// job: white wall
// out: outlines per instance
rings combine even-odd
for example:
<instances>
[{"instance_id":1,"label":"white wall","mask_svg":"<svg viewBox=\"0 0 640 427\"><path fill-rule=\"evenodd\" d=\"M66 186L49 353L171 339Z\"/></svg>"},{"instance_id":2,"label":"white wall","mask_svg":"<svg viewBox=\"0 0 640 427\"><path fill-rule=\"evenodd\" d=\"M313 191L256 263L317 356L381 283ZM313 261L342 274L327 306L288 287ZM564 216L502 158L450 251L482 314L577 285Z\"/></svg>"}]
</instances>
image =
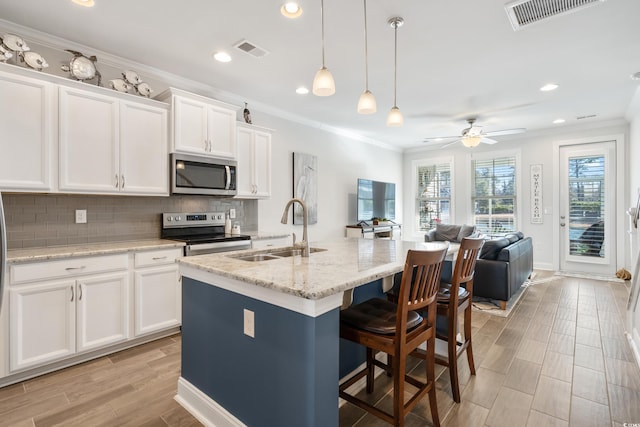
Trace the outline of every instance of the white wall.
<instances>
[{"instance_id":1,"label":"white wall","mask_svg":"<svg viewBox=\"0 0 640 427\"><path fill-rule=\"evenodd\" d=\"M553 211L554 199L557 195L558 184L553 180L553 150L554 144L564 141L582 139L596 139L600 136L624 135L628 140L628 125L622 120L610 122L590 124L574 127L560 127L551 130L525 133L508 139L503 139L497 144L491 146L483 144L473 149L468 149L459 144L452 148L406 152L404 156L404 185L405 215L403 220L407 233L413 218L411 183L413 176L411 165L412 161L430 157L454 156L454 216L451 223L472 223L472 210L470 200L470 158L475 153L481 154L492 151L498 156L511 152L520 153L520 170L518 176L518 228L527 236L532 236L534 245L534 268L552 269L554 265L554 248L558 245L554 238L554 221L558 219L557 212ZM530 224L530 187L529 172L531 164L543 164L543 207L548 211L543 217L543 224ZM617 212L617 220L627 221L625 212ZM625 239L624 233L620 233L618 238ZM624 171L624 167L619 167L620 174ZM624 262L624 253L620 258Z\"/></svg>"},{"instance_id":2,"label":"white wall","mask_svg":"<svg viewBox=\"0 0 640 427\"><path fill-rule=\"evenodd\" d=\"M638 163L640 160L640 87L638 87L626 115L627 120L630 122L629 142L628 169L629 170L628 201L626 205L630 207L635 205L640 193L640 167ZM629 247L627 262L627 269L633 273L640 246L636 239ZM634 235L637 240L638 233L636 232Z\"/></svg>"},{"instance_id":3,"label":"white wall","mask_svg":"<svg viewBox=\"0 0 640 427\"><path fill-rule=\"evenodd\" d=\"M356 190L358 178L366 178L396 183L398 190L402 190L402 152L389 150L320 129L266 114L252 108L252 120L254 124L274 129L272 141L272 198L258 201L258 227L260 232L295 232L300 240L302 233L302 226L280 223L284 207L293 194L293 153L298 152L318 156L318 223L309 227L309 240L314 241L344 237L346 224L356 224ZM398 193L396 202L397 218L403 218L403 203L402 194ZM383 114L379 120L384 120Z\"/></svg>"}]
</instances>

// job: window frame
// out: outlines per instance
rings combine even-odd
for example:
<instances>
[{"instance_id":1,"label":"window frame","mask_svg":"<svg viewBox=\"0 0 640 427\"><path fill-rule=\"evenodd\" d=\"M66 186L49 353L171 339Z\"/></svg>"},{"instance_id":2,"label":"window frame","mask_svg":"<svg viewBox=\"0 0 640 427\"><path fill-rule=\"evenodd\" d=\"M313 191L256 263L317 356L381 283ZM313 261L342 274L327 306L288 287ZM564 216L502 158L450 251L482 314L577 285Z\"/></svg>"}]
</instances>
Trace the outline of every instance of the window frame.
<instances>
[{"instance_id":1,"label":"window frame","mask_svg":"<svg viewBox=\"0 0 640 427\"><path fill-rule=\"evenodd\" d=\"M523 225L522 207L523 199L522 190L523 180L521 160L521 150L502 150L500 151L490 151L478 153L473 153L469 154L467 165L469 173L468 185L471 193L467 199L469 204L468 209L471 224L476 225L476 218L474 201L475 197L475 172L474 161L483 161L504 158L514 158L515 162L514 179L515 177L514 199L514 231L520 231Z\"/></svg>"},{"instance_id":2,"label":"window frame","mask_svg":"<svg viewBox=\"0 0 640 427\"><path fill-rule=\"evenodd\" d=\"M417 216L418 214L418 199L417 195L418 189L418 168L423 167L435 166L445 164L449 164L451 180L449 203L450 211L450 219L452 222L455 217L455 164L453 156L444 156L446 157L426 158L413 160L411 164L412 169L411 200L412 205L411 228L413 237L422 241L424 238L425 231L419 229Z\"/></svg>"}]
</instances>

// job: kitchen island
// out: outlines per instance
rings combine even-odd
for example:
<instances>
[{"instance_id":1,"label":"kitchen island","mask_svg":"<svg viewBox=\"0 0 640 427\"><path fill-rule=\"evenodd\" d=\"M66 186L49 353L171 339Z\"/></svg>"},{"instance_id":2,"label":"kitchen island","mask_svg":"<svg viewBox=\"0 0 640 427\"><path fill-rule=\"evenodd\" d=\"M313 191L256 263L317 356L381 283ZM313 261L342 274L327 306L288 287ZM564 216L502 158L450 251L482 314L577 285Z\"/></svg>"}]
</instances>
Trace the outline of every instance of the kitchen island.
<instances>
[{"instance_id":1,"label":"kitchen island","mask_svg":"<svg viewBox=\"0 0 640 427\"><path fill-rule=\"evenodd\" d=\"M250 262L237 257L245 255L265 254L264 250L249 250L182 258L179 262L183 278L182 375L179 381L177 400L206 425L319 426L338 426L338 382L344 372L339 335L339 311L347 294L357 288L365 291L353 300L381 293L382 280L402 271L408 249L439 249L444 243L427 243L390 240L342 239L333 241L313 243L311 255L307 258L298 255Z\"/></svg>"}]
</instances>

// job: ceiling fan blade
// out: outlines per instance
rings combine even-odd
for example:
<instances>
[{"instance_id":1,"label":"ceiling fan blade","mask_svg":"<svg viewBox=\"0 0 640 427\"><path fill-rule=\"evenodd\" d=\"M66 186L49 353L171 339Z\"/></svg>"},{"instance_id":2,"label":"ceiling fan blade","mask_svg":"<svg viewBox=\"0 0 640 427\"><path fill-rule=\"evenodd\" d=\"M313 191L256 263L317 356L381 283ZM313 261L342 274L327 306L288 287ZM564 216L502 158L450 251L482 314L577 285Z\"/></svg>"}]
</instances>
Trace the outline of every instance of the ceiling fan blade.
<instances>
[{"instance_id":1,"label":"ceiling fan blade","mask_svg":"<svg viewBox=\"0 0 640 427\"><path fill-rule=\"evenodd\" d=\"M496 143L499 142L493 139L489 138L488 138L484 136L483 136L480 141L482 143L488 144L491 145Z\"/></svg>"},{"instance_id":2,"label":"ceiling fan blade","mask_svg":"<svg viewBox=\"0 0 640 427\"><path fill-rule=\"evenodd\" d=\"M460 138L459 134L455 136L444 136L428 137L424 138L423 142L441 142L444 140L446 140Z\"/></svg>"},{"instance_id":3,"label":"ceiling fan blade","mask_svg":"<svg viewBox=\"0 0 640 427\"><path fill-rule=\"evenodd\" d=\"M508 129L489 132L484 133L483 135L486 136L499 136L515 134L523 133L527 130L524 128L515 128L513 129Z\"/></svg>"},{"instance_id":4,"label":"ceiling fan blade","mask_svg":"<svg viewBox=\"0 0 640 427\"><path fill-rule=\"evenodd\" d=\"M477 136L484 135L482 132L482 126L477 126L473 125L475 126L471 126L466 133L466 135L471 136Z\"/></svg>"},{"instance_id":5,"label":"ceiling fan blade","mask_svg":"<svg viewBox=\"0 0 640 427\"><path fill-rule=\"evenodd\" d=\"M461 139L457 139L453 141L445 144L440 147L442 149L448 147L457 143L461 141Z\"/></svg>"}]
</instances>

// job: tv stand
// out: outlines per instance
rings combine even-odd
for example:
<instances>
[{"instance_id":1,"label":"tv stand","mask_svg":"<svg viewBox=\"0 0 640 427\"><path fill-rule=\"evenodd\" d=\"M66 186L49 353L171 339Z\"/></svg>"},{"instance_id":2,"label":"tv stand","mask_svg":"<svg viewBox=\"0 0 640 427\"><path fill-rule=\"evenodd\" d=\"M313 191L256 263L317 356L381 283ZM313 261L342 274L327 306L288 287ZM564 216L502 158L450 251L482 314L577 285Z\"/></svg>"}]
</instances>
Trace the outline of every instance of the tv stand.
<instances>
[{"instance_id":1,"label":"tv stand","mask_svg":"<svg viewBox=\"0 0 640 427\"><path fill-rule=\"evenodd\" d=\"M367 221L361 221L355 225L346 225L346 237L355 238L365 238L372 239L381 238L395 240L401 240L401 225L390 221L381 225L369 225Z\"/></svg>"}]
</instances>

